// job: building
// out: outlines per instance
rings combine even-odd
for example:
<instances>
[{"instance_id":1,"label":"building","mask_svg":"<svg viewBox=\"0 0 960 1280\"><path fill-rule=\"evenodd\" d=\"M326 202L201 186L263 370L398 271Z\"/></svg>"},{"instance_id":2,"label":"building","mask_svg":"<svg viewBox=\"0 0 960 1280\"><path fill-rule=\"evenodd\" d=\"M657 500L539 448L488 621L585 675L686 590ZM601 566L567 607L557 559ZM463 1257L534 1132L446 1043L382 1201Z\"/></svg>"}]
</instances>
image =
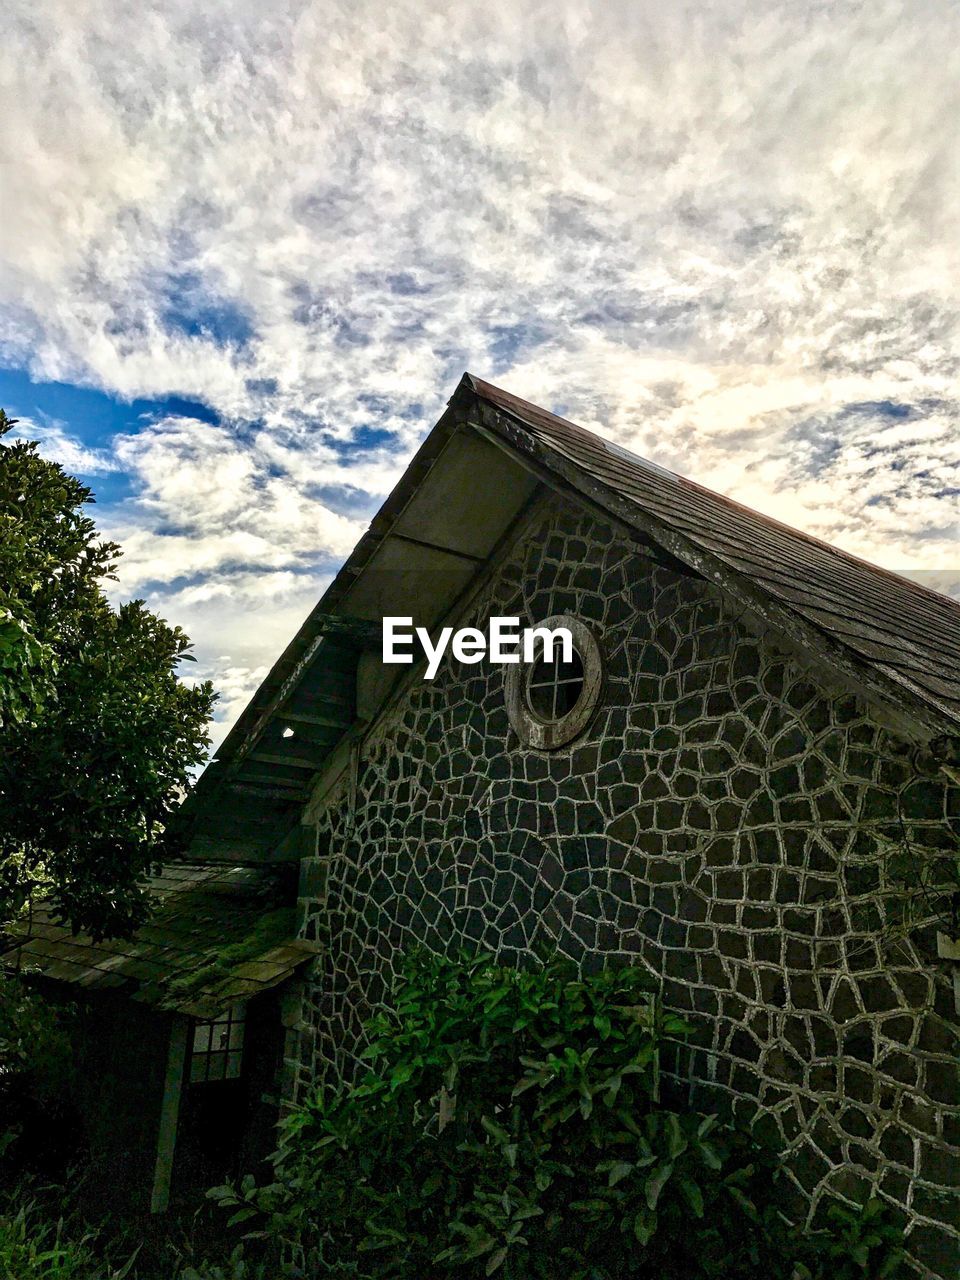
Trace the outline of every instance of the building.
<instances>
[{"instance_id":1,"label":"building","mask_svg":"<svg viewBox=\"0 0 960 1280\"><path fill-rule=\"evenodd\" d=\"M960 1092L957 1071L957 946L948 897L935 888L956 866L960 825L960 606L747 509L466 374L443 416L317 607L278 661L199 782L181 815L191 865L259 877L299 864L298 925L278 939L286 967L273 988L286 993L283 1085L293 1097L317 1079L349 1075L362 1045L361 1023L386 993L399 955L414 941L439 949L463 942L494 948L511 963L542 943L591 966L614 954L646 967L661 980L664 1000L698 1025L698 1040L666 1064L677 1087L761 1109L781 1137L799 1208L815 1216L832 1196L862 1199L872 1190L907 1213L911 1267L920 1276L954 1277L960 1258ZM383 665L381 618L400 615L424 627L486 625L492 615L568 622L578 651L569 666L442 663L435 680L424 681L422 667ZM167 1048L167 1131L176 1124L177 1051ZM182 1004L166 1031L169 1047L192 1033ZM221 998L197 1010L226 1017Z\"/></svg>"}]
</instances>

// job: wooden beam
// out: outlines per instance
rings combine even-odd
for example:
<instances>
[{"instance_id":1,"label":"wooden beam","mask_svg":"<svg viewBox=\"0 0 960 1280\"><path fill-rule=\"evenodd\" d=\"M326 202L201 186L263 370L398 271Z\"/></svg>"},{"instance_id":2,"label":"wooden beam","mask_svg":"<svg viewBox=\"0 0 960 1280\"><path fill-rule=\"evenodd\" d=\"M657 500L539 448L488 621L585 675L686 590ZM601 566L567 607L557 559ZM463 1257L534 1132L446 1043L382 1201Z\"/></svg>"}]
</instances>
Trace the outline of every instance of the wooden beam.
<instances>
[{"instance_id":1,"label":"wooden beam","mask_svg":"<svg viewBox=\"0 0 960 1280\"><path fill-rule=\"evenodd\" d=\"M485 557L444 546L392 530L386 537L393 538L406 543L433 551L451 557L471 562L475 564L481 564L485 562ZM381 625L377 622L378 632Z\"/></svg>"},{"instance_id":2,"label":"wooden beam","mask_svg":"<svg viewBox=\"0 0 960 1280\"><path fill-rule=\"evenodd\" d=\"M150 1213L162 1213L168 1208L180 1106L183 1087L190 1022L184 1015L174 1015L171 1020L166 1069L157 1138L157 1148L150 1208Z\"/></svg>"},{"instance_id":3,"label":"wooden beam","mask_svg":"<svg viewBox=\"0 0 960 1280\"><path fill-rule=\"evenodd\" d=\"M228 790L255 793L259 795L272 795L277 798L296 799L305 793L305 780L289 779L266 773L251 773L249 774L237 774L226 783Z\"/></svg>"},{"instance_id":4,"label":"wooden beam","mask_svg":"<svg viewBox=\"0 0 960 1280\"><path fill-rule=\"evenodd\" d=\"M312 706L329 707L332 711L341 708L352 709L355 684L355 673L351 674L348 680L333 681L329 673L324 673L312 689L306 681L294 691L293 698L304 698ZM283 719L284 709L282 705L273 711L274 718ZM339 689L335 688L336 683L340 685Z\"/></svg>"},{"instance_id":5,"label":"wooden beam","mask_svg":"<svg viewBox=\"0 0 960 1280\"><path fill-rule=\"evenodd\" d=\"M381 638L381 623L377 620L362 619L349 616L329 614L314 614L312 619L319 632L332 638L342 637L361 644L378 645Z\"/></svg>"},{"instance_id":6,"label":"wooden beam","mask_svg":"<svg viewBox=\"0 0 960 1280\"><path fill-rule=\"evenodd\" d=\"M306 769L315 772L323 763L323 754L318 758L311 758L300 756L255 751L248 754L247 760L268 764L278 765L294 769Z\"/></svg>"},{"instance_id":7,"label":"wooden beam","mask_svg":"<svg viewBox=\"0 0 960 1280\"><path fill-rule=\"evenodd\" d=\"M308 714L299 712L280 711L275 714L276 721L281 722L289 721L295 724L300 723L337 729L347 728L352 722L352 718L348 715L339 716L335 715Z\"/></svg>"}]
</instances>

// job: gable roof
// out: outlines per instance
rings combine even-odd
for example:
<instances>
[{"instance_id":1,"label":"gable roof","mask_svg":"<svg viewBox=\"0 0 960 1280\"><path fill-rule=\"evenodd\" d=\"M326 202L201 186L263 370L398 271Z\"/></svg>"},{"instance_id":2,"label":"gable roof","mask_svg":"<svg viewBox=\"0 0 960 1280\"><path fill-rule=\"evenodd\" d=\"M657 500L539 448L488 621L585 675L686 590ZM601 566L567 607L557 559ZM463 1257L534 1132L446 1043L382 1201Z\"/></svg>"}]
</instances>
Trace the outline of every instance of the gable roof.
<instances>
[{"instance_id":1,"label":"gable roof","mask_svg":"<svg viewBox=\"0 0 960 1280\"><path fill-rule=\"evenodd\" d=\"M621 513L690 567L740 595L744 586L753 585L751 596L764 595L795 615L805 636L842 647L863 670L891 683L887 693L899 692L934 731L960 730L960 603L772 519L652 463L607 440L478 379L468 379L481 404L489 405L516 424L513 432L502 420L498 425L515 449L535 457L542 451L545 464L560 472L569 471L576 485L602 504Z\"/></svg>"},{"instance_id":2,"label":"gable roof","mask_svg":"<svg viewBox=\"0 0 960 1280\"><path fill-rule=\"evenodd\" d=\"M375 647L383 614L413 615L415 624L432 628L449 612L537 493L549 488L606 515L679 566L714 583L777 630L895 712L919 739L960 734L960 604L771 519L632 454L624 448L466 373L442 416L324 595L258 690L182 808L181 828L193 851L204 856L292 856L298 852L295 833L313 778L357 719L356 674L364 650Z\"/></svg>"}]
</instances>

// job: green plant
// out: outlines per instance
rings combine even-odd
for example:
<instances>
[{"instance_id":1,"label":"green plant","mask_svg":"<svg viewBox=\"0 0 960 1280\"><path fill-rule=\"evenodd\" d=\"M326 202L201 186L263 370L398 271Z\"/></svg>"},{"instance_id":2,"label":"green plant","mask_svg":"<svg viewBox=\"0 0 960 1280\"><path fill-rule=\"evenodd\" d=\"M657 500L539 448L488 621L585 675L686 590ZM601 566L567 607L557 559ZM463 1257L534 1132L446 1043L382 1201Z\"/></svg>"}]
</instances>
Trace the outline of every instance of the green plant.
<instances>
[{"instance_id":1,"label":"green plant","mask_svg":"<svg viewBox=\"0 0 960 1280\"><path fill-rule=\"evenodd\" d=\"M275 1280L267 1271L267 1265L262 1262L255 1263L244 1257L243 1246L238 1244L225 1264L201 1263L198 1267L188 1266L178 1273L176 1280Z\"/></svg>"},{"instance_id":2,"label":"green plant","mask_svg":"<svg viewBox=\"0 0 960 1280\"><path fill-rule=\"evenodd\" d=\"M801 1263L818 1276L820 1244L804 1241L778 1211L779 1160L753 1134L710 1115L668 1106L660 1097L659 1052L662 1042L689 1034L682 1020L664 1012L638 968L610 969L586 978L561 960L526 970L498 967L488 955L456 961L418 954L407 963L390 1008L373 1022L366 1058L373 1068L354 1084L318 1092L285 1120L274 1182L258 1186L252 1177L209 1193L232 1212L230 1223L286 1259L286 1274L374 1280L498 1276L506 1280L646 1280L790 1277Z\"/></svg>"},{"instance_id":3,"label":"green plant","mask_svg":"<svg viewBox=\"0 0 960 1280\"><path fill-rule=\"evenodd\" d=\"M134 600L113 608L104 589L113 575L120 547L100 539L88 511L94 497L88 487L39 454L36 443L6 438L14 423L0 409L0 926L18 916L41 894L48 897L64 920L97 936L132 931L145 917L147 901L143 882L166 851L164 831L190 780L191 770L205 759L213 694L207 682L188 683L178 677L181 660L192 660L188 637Z\"/></svg>"},{"instance_id":4,"label":"green plant","mask_svg":"<svg viewBox=\"0 0 960 1280\"><path fill-rule=\"evenodd\" d=\"M67 1230L63 1217L53 1221L43 1216L38 1200L28 1199L15 1208L0 1208L0 1280L122 1280L130 1275L136 1259L135 1252L121 1265L115 1267L103 1258L95 1233L87 1232L73 1237Z\"/></svg>"},{"instance_id":5,"label":"green plant","mask_svg":"<svg viewBox=\"0 0 960 1280\"><path fill-rule=\"evenodd\" d=\"M903 1233L893 1214L878 1199L870 1199L865 1205L854 1207L839 1203L832 1204L826 1214L831 1228L819 1243L818 1252L822 1274L833 1280L889 1280L897 1274L903 1253Z\"/></svg>"},{"instance_id":6,"label":"green plant","mask_svg":"<svg viewBox=\"0 0 960 1280\"><path fill-rule=\"evenodd\" d=\"M168 989L171 995L182 997L204 988L208 988L229 976L235 967L247 960L255 958L291 936L296 931L296 908L284 907L271 910L264 909L247 935L239 941L226 946L211 945L202 962L170 981Z\"/></svg>"},{"instance_id":7,"label":"green plant","mask_svg":"<svg viewBox=\"0 0 960 1280\"><path fill-rule=\"evenodd\" d=\"M73 1010L71 1006L57 1005L44 1000L30 990L18 975L0 975L0 1168L9 1152L17 1153L19 1148L34 1141L37 1133L31 1131L31 1122L42 1116L48 1125L61 1121L67 1104L74 1068L70 1031Z\"/></svg>"}]
</instances>

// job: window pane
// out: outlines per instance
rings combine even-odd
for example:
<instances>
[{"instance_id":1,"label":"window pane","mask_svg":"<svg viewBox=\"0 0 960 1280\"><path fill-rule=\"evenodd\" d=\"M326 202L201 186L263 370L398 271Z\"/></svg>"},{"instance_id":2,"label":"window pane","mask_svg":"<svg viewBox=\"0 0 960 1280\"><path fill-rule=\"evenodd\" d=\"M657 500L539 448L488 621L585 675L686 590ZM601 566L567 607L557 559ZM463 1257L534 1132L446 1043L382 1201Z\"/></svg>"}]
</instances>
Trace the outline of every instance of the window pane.
<instances>
[{"instance_id":1,"label":"window pane","mask_svg":"<svg viewBox=\"0 0 960 1280\"><path fill-rule=\"evenodd\" d=\"M214 1019L196 1023L193 1036L193 1049L190 1072L191 1082L213 1081L239 1077L241 1073L244 1026L244 1008L240 1006Z\"/></svg>"},{"instance_id":2,"label":"window pane","mask_svg":"<svg viewBox=\"0 0 960 1280\"><path fill-rule=\"evenodd\" d=\"M584 670L582 660L578 652L574 649L571 662L539 660L530 671L527 684L527 699L530 710L545 723L560 720L574 709L583 691L584 681Z\"/></svg>"},{"instance_id":3,"label":"window pane","mask_svg":"<svg viewBox=\"0 0 960 1280\"><path fill-rule=\"evenodd\" d=\"M220 1080L224 1078L226 1062L226 1054L218 1054L210 1055L209 1062L207 1080Z\"/></svg>"}]
</instances>

